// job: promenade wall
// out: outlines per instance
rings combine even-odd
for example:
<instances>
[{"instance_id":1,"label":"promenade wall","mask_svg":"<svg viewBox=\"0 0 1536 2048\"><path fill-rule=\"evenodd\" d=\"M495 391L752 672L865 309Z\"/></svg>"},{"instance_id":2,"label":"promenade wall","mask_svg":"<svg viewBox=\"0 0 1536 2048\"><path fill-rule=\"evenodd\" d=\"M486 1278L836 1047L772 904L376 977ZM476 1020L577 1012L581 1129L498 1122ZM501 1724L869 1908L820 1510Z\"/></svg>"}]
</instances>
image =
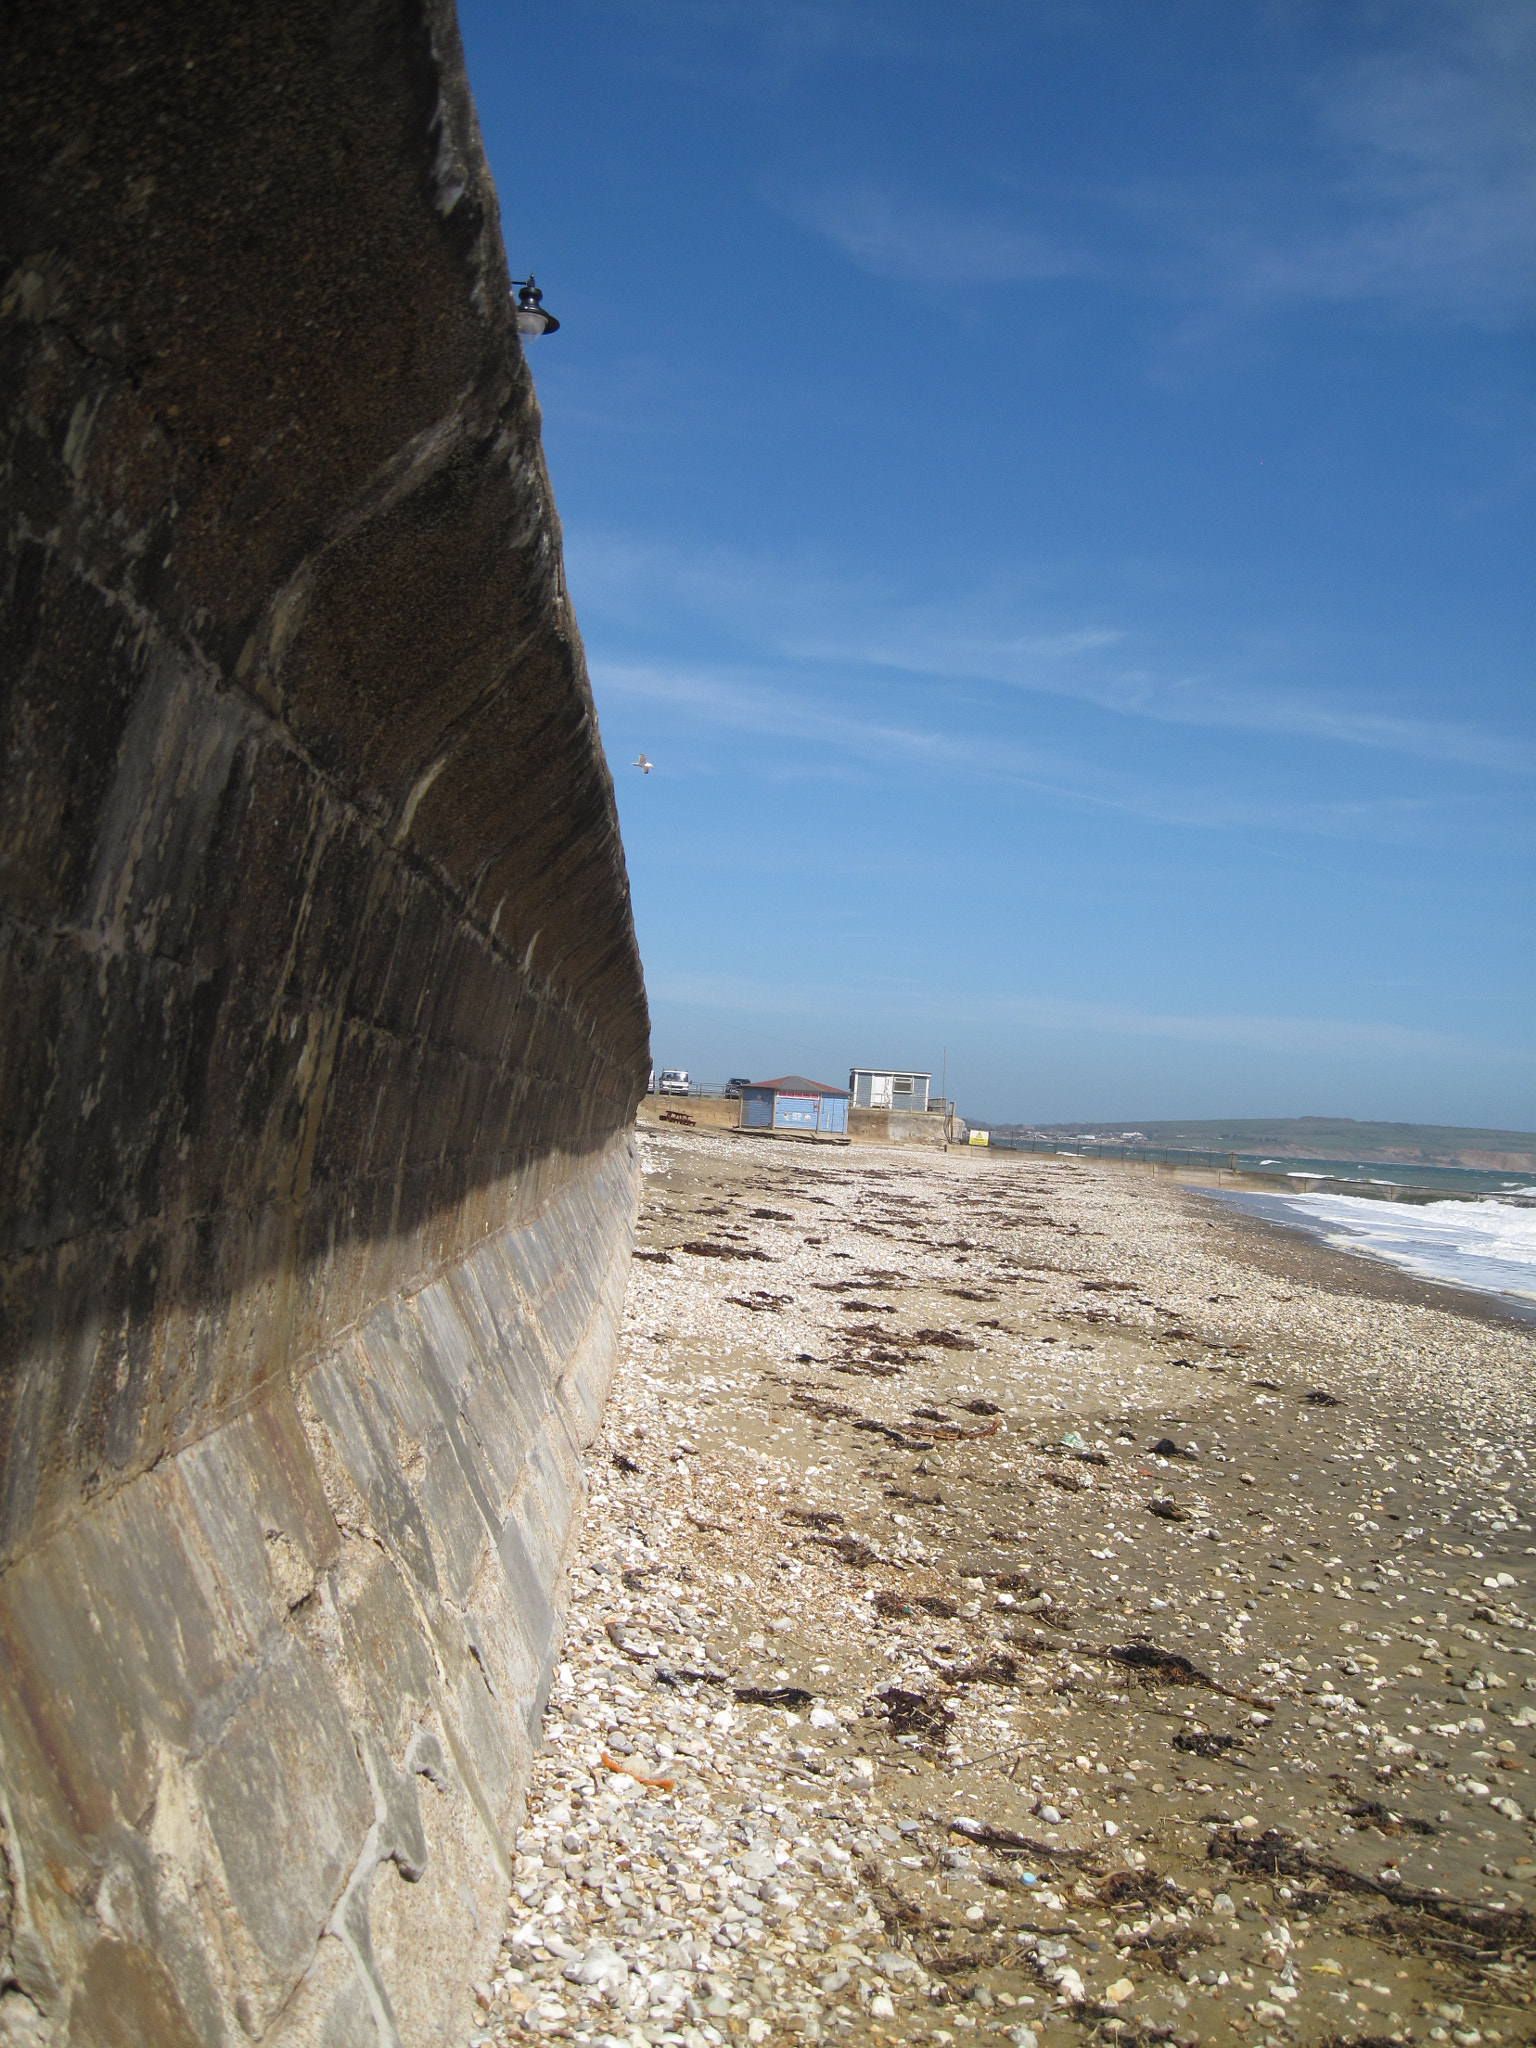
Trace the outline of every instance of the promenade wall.
<instances>
[{"instance_id":1,"label":"promenade wall","mask_svg":"<svg viewBox=\"0 0 1536 2048\"><path fill-rule=\"evenodd\" d=\"M612 1362L634 1228L634 1112L648 1070L648 1019L613 799L563 568L534 391L513 324L499 218L447 0L176 0L138 11L64 1L13 10L0 115L0 355L4 402L0 695L0 2036L78 2047L450 2043L470 2026L466 1986L502 1932L514 1821L559 1634L554 1588Z\"/></svg>"}]
</instances>

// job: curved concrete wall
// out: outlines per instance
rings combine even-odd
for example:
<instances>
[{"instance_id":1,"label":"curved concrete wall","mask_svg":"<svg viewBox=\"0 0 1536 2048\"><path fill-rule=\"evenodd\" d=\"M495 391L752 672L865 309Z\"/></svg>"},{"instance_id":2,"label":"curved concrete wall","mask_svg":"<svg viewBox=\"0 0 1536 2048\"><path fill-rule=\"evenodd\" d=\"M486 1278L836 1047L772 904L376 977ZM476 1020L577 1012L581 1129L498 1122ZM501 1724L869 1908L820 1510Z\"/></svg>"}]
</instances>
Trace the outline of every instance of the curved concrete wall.
<instances>
[{"instance_id":1,"label":"curved concrete wall","mask_svg":"<svg viewBox=\"0 0 1536 2048\"><path fill-rule=\"evenodd\" d=\"M24 0L9 17L0 123L0 332L6 549L0 603L0 1843L0 2037L86 2044L444 2042L463 2034L466 1971L501 1932L508 1828L556 1641L550 1594L609 1366L634 1221L631 1122L647 1066L648 1023L613 801L563 573L533 391L512 325L500 229L447 0L163 0L138 10Z\"/></svg>"}]
</instances>

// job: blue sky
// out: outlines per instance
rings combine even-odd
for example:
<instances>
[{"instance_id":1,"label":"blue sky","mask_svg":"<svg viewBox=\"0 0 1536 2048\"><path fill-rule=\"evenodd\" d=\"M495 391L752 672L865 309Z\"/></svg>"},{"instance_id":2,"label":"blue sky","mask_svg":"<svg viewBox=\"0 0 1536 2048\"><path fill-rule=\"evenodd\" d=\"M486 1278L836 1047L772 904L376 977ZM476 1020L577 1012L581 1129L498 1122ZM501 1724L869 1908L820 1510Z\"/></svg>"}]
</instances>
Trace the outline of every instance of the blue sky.
<instances>
[{"instance_id":1,"label":"blue sky","mask_svg":"<svg viewBox=\"0 0 1536 2048\"><path fill-rule=\"evenodd\" d=\"M1536 717L1532 717L1536 11L1516 4L1177 4L780 4L780 0L466 0L461 25L513 271L535 270L562 331L530 347L575 602L616 784L659 1059L707 1078L801 1070L836 1081L856 1062L947 1067L961 1109L989 1120L1321 1113L1529 1127L1536 1121Z\"/></svg>"}]
</instances>

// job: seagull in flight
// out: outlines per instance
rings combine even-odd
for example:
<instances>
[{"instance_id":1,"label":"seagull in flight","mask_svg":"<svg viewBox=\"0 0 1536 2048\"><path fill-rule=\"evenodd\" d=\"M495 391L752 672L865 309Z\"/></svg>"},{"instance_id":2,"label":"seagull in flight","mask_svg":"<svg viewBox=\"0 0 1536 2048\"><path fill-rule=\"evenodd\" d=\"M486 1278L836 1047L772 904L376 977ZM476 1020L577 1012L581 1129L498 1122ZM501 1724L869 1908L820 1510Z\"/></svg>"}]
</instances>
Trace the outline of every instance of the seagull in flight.
<instances>
[{"instance_id":1,"label":"seagull in flight","mask_svg":"<svg viewBox=\"0 0 1536 2048\"><path fill-rule=\"evenodd\" d=\"M653 765L642 752L632 765L638 768L646 775L650 773Z\"/></svg>"}]
</instances>

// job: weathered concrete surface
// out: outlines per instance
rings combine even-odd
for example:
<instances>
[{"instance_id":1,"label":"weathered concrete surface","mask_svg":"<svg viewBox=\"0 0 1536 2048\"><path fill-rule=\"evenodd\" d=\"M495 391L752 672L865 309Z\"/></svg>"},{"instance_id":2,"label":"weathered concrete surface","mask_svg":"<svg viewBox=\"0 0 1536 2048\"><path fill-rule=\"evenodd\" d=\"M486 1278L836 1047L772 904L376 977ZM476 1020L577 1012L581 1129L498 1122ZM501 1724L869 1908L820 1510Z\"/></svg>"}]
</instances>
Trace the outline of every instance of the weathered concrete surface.
<instances>
[{"instance_id":1,"label":"weathered concrete surface","mask_svg":"<svg viewBox=\"0 0 1536 2048\"><path fill-rule=\"evenodd\" d=\"M8 14L0 100L0 373L6 549L0 605L0 1833L0 2037L89 2044L439 2042L464 2030L453 1987L499 1931L504 1844L558 1626L548 1596L606 1379L633 1223L633 1120L649 1033L612 796L564 576L533 391L511 323L499 220L446 0L173 0L138 11L26 0Z\"/></svg>"},{"instance_id":2,"label":"weathered concrete surface","mask_svg":"<svg viewBox=\"0 0 1536 2048\"><path fill-rule=\"evenodd\" d=\"M953 1130L956 1142L965 1143L968 1128L962 1118L956 1116L948 1120L940 1113L917 1113L851 1108L849 1116L850 1137L859 1142L927 1145L942 1149L946 1142L946 1121Z\"/></svg>"}]
</instances>

